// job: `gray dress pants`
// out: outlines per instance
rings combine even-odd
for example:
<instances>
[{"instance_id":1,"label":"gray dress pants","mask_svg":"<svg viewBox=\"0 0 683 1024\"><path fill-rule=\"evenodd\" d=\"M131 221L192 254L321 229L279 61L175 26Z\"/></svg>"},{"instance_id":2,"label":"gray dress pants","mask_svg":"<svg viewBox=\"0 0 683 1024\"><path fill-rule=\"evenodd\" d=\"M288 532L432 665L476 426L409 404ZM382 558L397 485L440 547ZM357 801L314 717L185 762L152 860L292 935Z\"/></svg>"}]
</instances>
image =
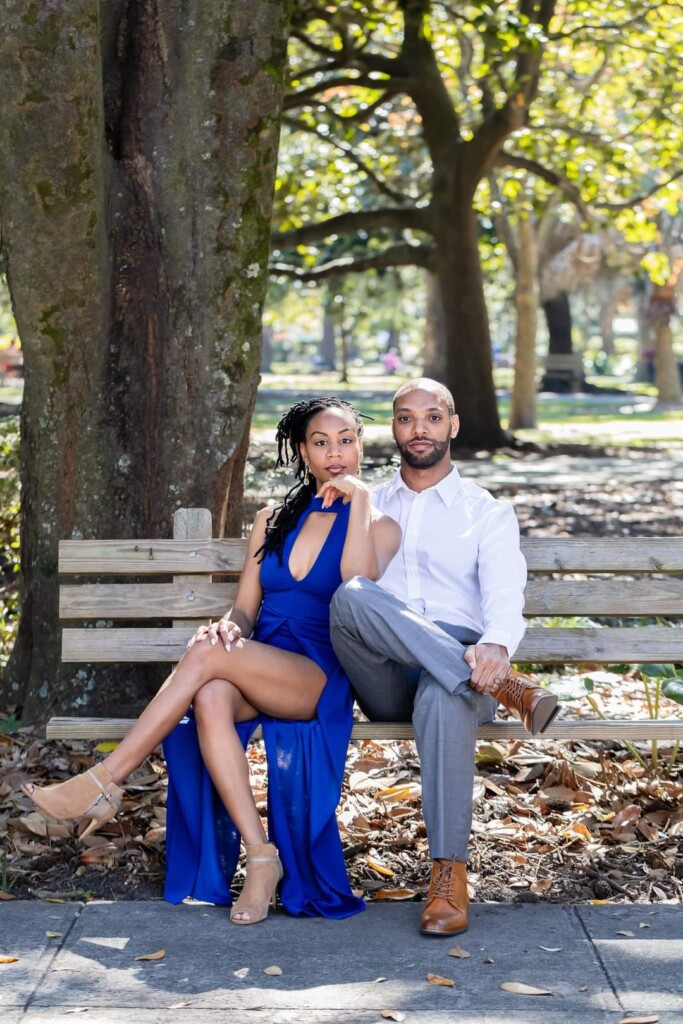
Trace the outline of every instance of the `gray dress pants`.
<instances>
[{"instance_id":1,"label":"gray dress pants","mask_svg":"<svg viewBox=\"0 0 683 1024\"><path fill-rule=\"evenodd\" d=\"M494 719L496 700L469 687L470 670L463 658L466 647L477 642L480 637L470 629L428 620L372 581L357 576L343 584L334 595L331 608L331 635L334 648L351 682L358 704L370 720L413 721L421 765L423 810L432 859L466 860L471 825L475 743L478 724Z\"/></svg>"}]
</instances>

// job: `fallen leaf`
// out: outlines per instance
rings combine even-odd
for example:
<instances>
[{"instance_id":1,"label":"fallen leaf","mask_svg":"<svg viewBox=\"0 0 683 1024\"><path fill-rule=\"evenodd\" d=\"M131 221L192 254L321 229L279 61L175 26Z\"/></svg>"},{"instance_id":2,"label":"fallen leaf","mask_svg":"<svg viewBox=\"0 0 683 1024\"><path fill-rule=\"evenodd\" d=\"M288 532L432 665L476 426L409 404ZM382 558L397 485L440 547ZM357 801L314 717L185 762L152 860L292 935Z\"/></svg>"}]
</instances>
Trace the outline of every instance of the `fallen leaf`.
<instances>
[{"instance_id":1,"label":"fallen leaf","mask_svg":"<svg viewBox=\"0 0 683 1024\"><path fill-rule=\"evenodd\" d=\"M469 952L463 949L456 945L452 947L448 950L448 955L458 958L468 958L472 955Z\"/></svg>"},{"instance_id":2,"label":"fallen leaf","mask_svg":"<svg viewBox=\"0 0 683 1024\"><path fill-rule=\"evenodd\" d=\"M373 900L392 900L396 901L413 899L417 894L417 890L406 888L388 889L382 888L373 895Z\"/></svg>"},{"instance_id":3,"label":"fallen leaf","mask_svg":"<svg viewBox=\"0 0 683 1024\"><path fill-rule=\"evenodd\" d=\"M368 865L379 874L388 877L394 877L394 872L384 864L367 854L366 853L365 858Z\"/></svg>"},{"instance_id":4,"label":"fallen leaf","mask_svg":"<svg viewBox=\"0 0 683 1024\"><path fill-rule=\"evenodd\" d=\"M94 748L95 751L101 753L110 753L117 749L119 745L119 741L103 741L96 745Z\"/></svg>"},{"instance_id":5,"label":"fallen leaf","mask_svg":"<svg viewBox=\"0 0 683 1024\"><path fill-rule=\"evenodd\" d=\"M379 978L374 979L374 983L381 983L387 981L387 978L382 976L377 977Z\"/></svg>"},{"instance_id":6,"label":"fallen leaf","mask_svg":"<svg viewBox=\"0 0 683 1024\"><path fill-rule=\"evenodd\" d=\"M639 922L639 928L643 929L645 928L649 928L652 926L648 923L641 922L640 924Z\"/></svg>"},{"instance_id":7,"label":"fallen leaf","mask_svg":"<svg viewBox=\"0 0 683 1024\"><path fill-rule=\"evenodd\" d=\"M553 995L549 990L538 988L518 982L512 981L510 982L503 982L500 987L502 989L513 993L533 996L546 995Z\"/></svg>"},{"instance_id":8,"label":"fallen leaf","mask_svg":"<svg viewBox=\"0 0 683 1024\"><path fill-rule=\"evenodd\" d=\"M487 964L491 964L495 963L495 960L490 957L486 957L488 958L484 958L483 963Z\"/></svg>"},{"instance_id":9,"label":"fallen leaf","mask_svg":"<svg viewBox=\"0 0 683 1024\"><path fill-rule=\"evenodd\" d=\"M548 952L552 952L552 953L561 951L563 947L546 947L540 944L539 948L543 950Z\"/></svg>"},{"instance_id":10,"label":"fallen leaf","mask_svg":"<svg viewBox=\"0 0 683 1024\"><path fill-rule=\"evenodd\" d=\"M151 953L137 956L133 959L136 961L150 961L162 959L166 953L165 949L161 949L161 950Z\"/></svg>"},{"instance_id":11,"label":"fallen leaf","mask_svg":"<svg viewBox=\"0 0 683 1024\"><path fill-rule=\"evenodd\" d=\"M629 805L617 813L614 819L613 824L615 828L619 828L626 823L630 823L636 821L641 815L641 808L637 805Z\"/></svg>"},{"instance_id":12,"label":"fallen leaf","mask_svg":"<svg viewBox=\"0 0 683 1024\"><path fill-rule=\"evenodd\" d=\"M446 978L437 974L431 973L427 973L427 981L434 986L451 987L455 988L455 983L453 979Z\"/></svg>"},{"instance_id":13,"label":"fallen leaf","mask_svg":"<svg viewBox=\"0 0 683 1024\"><path fill-rule=\"evenodd\" d=\"M244 979L249 973L250 969L249 967L243 967L233 972L234 976L240 979Z\"/></svg>"},{"instance_id":14,"label":"fallen leaf","mask_svg":"<svg viewBox=\"0 0 683 1024\"><path fill-rule=\"evenodd\" d=\"M0 890L0 900L12 900L17 898L10 893L4 890Z\"/></svg>"},{"instance_id":15,"label":"fallen leaf","mask_svg":"<svg viewBox=\"0 0 683 1024\"><path fill-rule=\"evenodd\" d=\"M48 938L55 938L62 937L63 933L58 931L46 931L44 935Z\"/></svg>"},{"instance_id":16,"label":"fallen leaf","mask_svg":"<svg viewBox=\"0 0 683 1024\"><path fill-rule=\"evenodd\" d=\"M263 973L273 976L279 976L283 974L282 968L276 965L272 965L263 969Z\"/></svg>"},{"instance_id":17,"label":"fallen leaf","mask_svg":"<svg viewBox=\"0 0 683 1024\"><path fill-rule=\"evenodd\" d=\"M553 885L553 881L550 879L544 879L542 880L537 880L531 883L530 887L530 891L536 893L540 893L548 891Z\"/></svg>"},{"instance_id":18,"label":"fallen leaf","mask_svg":"<svg viewBox=\"0 0 683 1024\"><path fill-rule=\"evenodd\" d=\"M642 1016L622 1018L617 1024L656 1024L661 1018L657 1015L650 1015L646 1016Z\"/></svg>"},{"instance_id":19,"label":"fallen leaf","mask_svg":"<svg viewBox=\"0 0 683 1024\"><path fill-rule=\"evenodd\" d=\"M615 934L627 937L634 937L634 932L630 930L620 930L615 933Z\"/></svg>"},{"instance_id":20,"label":"fallen leaf","mask_svg":"<svg viewBox=\"0 0 683 1024\"><path fill-rule=\"evenodd\" d=\"M400 1022L404 1021L406 1018L406 1014L398 1010L389 1009L385 1009L380 1011L380 1016L385 1019Z\"/></svg>"},{"instance_id":21,"label":"fallen leaf","mask_svg":"<svg viewBox=\"0 0 683 1024\"><path fill-rule=\"evenodd\" d=\"M20 958L16 957L8 956L0 956L0 964L6 964L18 962Z\"/></svg>"}]
</instances>

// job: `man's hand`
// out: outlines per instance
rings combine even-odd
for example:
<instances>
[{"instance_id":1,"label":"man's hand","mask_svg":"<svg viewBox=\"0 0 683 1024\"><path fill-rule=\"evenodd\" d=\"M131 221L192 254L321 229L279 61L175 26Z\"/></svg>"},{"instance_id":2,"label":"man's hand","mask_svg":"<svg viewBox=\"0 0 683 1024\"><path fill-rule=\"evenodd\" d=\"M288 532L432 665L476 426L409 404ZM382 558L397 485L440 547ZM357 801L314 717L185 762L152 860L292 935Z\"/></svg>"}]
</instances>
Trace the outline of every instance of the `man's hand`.
<instances>
[{"instance_id":1,"label":"man's hand","mask_svg":"<svg viewBox=\"0 0 683 1024\"><path fill-rule=\"evenodd\" d=\"M510 665L508 651L504 646L493 644L485 643L471 646L466 649L464 659L472 671L470 683L473 689L483 693L490 693L495 681L505 677Z\"/></svg>"}]
</instances>

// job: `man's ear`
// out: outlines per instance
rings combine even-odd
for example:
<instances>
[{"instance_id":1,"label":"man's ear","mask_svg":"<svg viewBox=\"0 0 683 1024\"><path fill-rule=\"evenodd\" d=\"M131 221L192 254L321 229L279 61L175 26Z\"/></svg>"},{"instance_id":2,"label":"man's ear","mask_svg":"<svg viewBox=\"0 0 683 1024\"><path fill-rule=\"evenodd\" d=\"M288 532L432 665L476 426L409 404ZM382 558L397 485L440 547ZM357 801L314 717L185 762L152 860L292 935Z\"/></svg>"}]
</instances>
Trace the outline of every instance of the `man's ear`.
<instances>
[{"instance_id":1,"label":"man's ear","mask_svg":"<svg viewBox=\"0 0 683 1024\"><path fill-rule=\"evenodd\" d=\"M451 439L454 439L457 435L459 431L460 423L459 416L456 414L451 417Z\"/></svg>"}]
</instances>

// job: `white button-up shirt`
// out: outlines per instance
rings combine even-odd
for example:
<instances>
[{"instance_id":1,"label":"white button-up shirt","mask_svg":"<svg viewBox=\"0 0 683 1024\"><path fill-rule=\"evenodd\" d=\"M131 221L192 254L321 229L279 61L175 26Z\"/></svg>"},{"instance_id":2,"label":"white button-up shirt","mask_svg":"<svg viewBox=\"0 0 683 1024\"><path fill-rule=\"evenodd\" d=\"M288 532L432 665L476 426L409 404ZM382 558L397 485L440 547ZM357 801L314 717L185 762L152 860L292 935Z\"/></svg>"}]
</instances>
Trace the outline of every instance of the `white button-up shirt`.
<instances>
[{"instance_id":1,"label":"white button-up shirt","mask_svg":"<svg viewBox=\"0 0 683 1024\"><path fill-rule=\"evenodd\" d=\"M519 528L513 508L473 482L462 479L454 465L451 473L434 486L420 492L408 489L399 471L394 478L374 491L372 504L400 524L403 536L402 545L379 581L380 585L429 619L467 627L482 635L480 642L503 645L512 657L524 633L523 607L526 565L519 546Z\"/></svg>"}]
</instances>

